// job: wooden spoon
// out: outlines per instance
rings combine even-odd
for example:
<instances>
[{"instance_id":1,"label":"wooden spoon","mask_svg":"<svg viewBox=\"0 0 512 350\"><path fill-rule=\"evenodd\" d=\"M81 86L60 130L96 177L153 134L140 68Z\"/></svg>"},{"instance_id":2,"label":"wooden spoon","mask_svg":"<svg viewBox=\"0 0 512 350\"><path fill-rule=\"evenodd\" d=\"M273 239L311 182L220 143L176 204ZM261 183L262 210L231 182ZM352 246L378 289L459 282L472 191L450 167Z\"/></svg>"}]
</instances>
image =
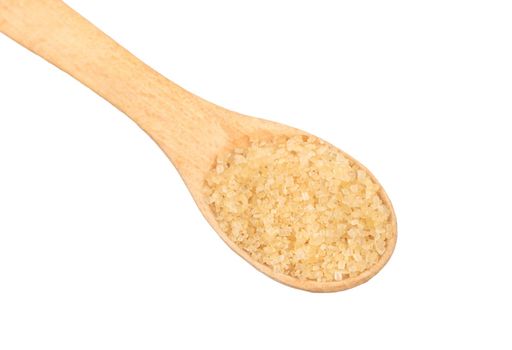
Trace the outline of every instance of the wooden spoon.
<instances>
[{"instance_id":1,"label":"wooden spoon","mask_svg":"<svg viewBox=\"0 0 512 350\"><path fill-rule=\"evenodd\" d=\"M136 122L162 149L177 169L205 218L225 242L238 254L259 270L275 280L290 286L310 291L326 292L343 290L364 283L376 274L390 258L396 242L396 219L390 202L384 191L380 190L380 196L392 212L393 238L388 242L386 251L372 268L354 278L350 278L337 282L320 282L298 279L287 275L275 273L271 268L258 262L230 240L220 229L204 195L204 181L218 154L234 147L250 137L267 137L271 135L308 135L308 133L277 123L243 115L225 109L202 99L185 90L164 77L138 59L73 10L60 0L0 0L0 31L72 76L104 98ZM351 157L345 154L350 159L366 170L361 164Z\"/></svg>"}]
</instances>

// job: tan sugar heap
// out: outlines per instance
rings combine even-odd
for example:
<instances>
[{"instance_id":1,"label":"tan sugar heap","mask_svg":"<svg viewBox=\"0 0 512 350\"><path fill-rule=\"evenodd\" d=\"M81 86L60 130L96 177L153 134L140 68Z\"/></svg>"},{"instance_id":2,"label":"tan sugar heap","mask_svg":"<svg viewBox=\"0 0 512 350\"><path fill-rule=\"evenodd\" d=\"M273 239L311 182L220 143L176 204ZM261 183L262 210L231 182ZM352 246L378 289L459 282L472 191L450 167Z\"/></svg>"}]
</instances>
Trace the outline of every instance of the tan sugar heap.
<instances>
[{"instance_id":1,"label":"tan sugar heap","mask_svg":"<svg viewBox=\"0 0 512 350\"><path fill-rule=\"evenodd\" d=\"M216 167L210 173L206 181L206 188L210 205L222 230L237 244L259 262L269 266L277 273L282 273L302 279L321 281L337 281L358 275L376 263L385 251L387 242L392 238L392 226L390 220L390 210L378 195L379 187L365 171L361 169L338 150L313 137L296 136L291 138L280 137L270 141L254 141L246 148L239 148L217 159Z\"/></svg>"}]
</instances>

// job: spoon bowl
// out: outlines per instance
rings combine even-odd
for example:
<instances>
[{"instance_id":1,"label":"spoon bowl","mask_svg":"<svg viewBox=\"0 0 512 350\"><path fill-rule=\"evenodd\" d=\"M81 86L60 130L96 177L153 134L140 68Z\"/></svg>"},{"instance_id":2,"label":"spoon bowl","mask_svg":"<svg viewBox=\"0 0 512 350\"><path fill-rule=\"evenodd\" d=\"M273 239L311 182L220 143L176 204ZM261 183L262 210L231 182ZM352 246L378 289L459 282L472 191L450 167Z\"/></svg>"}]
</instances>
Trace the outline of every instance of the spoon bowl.
<instances>
[{"instance_id":1,"label":"spoon bowl","mask_svg":"<svg viewBox=\"0 0 512 350\"><path fill-rule=\"evenodd\" d=\"M343 155L368 174L373 181L379 185L379 196L387 207L390 208L390 219L392 226L392 237L387 243L386 250L377 263L367 270L355 277L345 279L341 281L325 282L298 279L283 273L277 273L270 267L257 261L247 252L229 238L219 225L205 195L204 188L205 179L212 168L218 155L238 147L245 148L251 139L267 139L277 136L285 136L289 137L297 135L308 136L314 136L304 131L271 121L243 115L227 110L218 113L222 120L226 120L225 126L227 138L222 140L208 151L201 152L203 159L194 165L186 163L175 165L182 177L197 205L206 220L229 247L258 270L275 280L291 287L314 292L335 292L352 288L366 282L378 273L390 259L396 245L397 231L396 217L390 200L383 188L373 174L363 165L350 155L338 149Z\"/></svg>"}]
</instances>

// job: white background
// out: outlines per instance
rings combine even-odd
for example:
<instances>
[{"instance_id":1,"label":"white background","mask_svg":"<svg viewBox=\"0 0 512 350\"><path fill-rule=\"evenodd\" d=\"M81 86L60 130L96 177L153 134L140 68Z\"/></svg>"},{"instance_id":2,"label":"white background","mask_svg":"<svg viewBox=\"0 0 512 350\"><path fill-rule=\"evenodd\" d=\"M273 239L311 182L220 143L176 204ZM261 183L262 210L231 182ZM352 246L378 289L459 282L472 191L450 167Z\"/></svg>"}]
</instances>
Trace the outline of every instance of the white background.
<instances>
[{"instance_id":1,"label":"white background","mask_svg":"<svg viewBox=\"0 0 512 350\"><path fill-rule=\"evenodd\" d=\"M312 294L283 286L262 275L229 250L204 221L172 165L149 137L116 109L70 77L6 38L0 35L0 349L287 349L466 348L511 349L512 205L511 129L512 103L512 10L510 1L199 1L131 1L69 0L69 4L158 71L193 92L230 109L296 126L332 142L366 164L378 177L395 205L400 233L395 254L383 271L365 285L337 294Z\"/></svg>"}]
</instances>

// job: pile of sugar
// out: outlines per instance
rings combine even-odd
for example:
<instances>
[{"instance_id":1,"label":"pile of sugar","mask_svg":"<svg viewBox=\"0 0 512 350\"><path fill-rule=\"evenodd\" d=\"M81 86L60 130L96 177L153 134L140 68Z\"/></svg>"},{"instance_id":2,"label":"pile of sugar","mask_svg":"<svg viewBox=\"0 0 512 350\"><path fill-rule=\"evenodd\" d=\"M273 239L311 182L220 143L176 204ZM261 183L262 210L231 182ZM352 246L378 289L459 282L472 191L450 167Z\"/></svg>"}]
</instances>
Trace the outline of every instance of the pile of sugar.
<instances>
[{"instance_id":1,"label":"pile of sugar","mask_svg":"<svg viewBox=\"0 0 512 350\"><path fill-rule=\"evenodd\" d=\"M210 205L223 232L256 260L272 268L275 272L289 275L303 280L334 281L355 277L375 264L386 249L387 242L392 238L392 226L390 220L390 210L379 196L379 186L361 169L338 150L313 137L295 136L290 138L282 137L266 140L253 140L247 148L236 148L232 152L218 157L215 165L206 180L206 190Z\"/></svg>"}]
</instances>

